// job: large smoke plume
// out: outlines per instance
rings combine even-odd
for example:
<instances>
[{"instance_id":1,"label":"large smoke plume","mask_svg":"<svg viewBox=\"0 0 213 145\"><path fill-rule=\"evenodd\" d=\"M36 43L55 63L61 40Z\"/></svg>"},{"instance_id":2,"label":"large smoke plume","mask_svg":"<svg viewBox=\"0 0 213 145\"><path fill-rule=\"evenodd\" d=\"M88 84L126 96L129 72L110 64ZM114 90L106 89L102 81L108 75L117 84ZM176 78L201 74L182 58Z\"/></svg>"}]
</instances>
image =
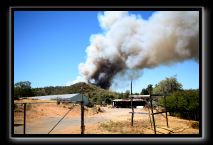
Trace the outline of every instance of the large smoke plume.
<instances>
[{"instance_id":1,"label":"large smoke plume","mask_svg":"<svg viewBox=\"0 0 213 145\"><path fill-rule=\"evenodd\" d=\"M86 50L87 56L86 62L79 64L80 80L92 82L103 88L109 88L116 74L129 70L140 70L144 68L151 68L162 64L166 65L181 61L188 59L194 59L198 61L199 57L199 11L167 11L155 12L148 20L144 20L141 16L130 14L127 12L115 11L111 11L98 15L98 19L103 32L102 34L96 34L91 36L89 45Z\"/></svg>"}]
</instances>

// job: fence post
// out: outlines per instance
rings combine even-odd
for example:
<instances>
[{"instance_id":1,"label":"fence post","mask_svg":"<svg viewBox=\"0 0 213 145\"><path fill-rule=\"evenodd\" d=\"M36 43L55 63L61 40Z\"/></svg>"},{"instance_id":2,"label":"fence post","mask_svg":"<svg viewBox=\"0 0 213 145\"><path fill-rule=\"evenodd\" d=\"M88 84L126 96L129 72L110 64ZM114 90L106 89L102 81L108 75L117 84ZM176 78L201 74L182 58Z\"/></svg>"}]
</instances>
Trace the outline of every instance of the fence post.
<instances>
[{"instance_id":1,"label":"fence post","mask_svg":"<svg viewBox=\"0 0 213 145\"><path fill-rule=\"evenodd\" d=\"M132 113L131 122L131 126L133 126L134 117L134 113L133 100L133 96L132 96L131 97L131 103ZM130 94L132 95L132 84L132 80L131 78L130 91L131 91Z\"/></svg>"},{"instance_id":2,"label":"fence post","mask_svg":"<svg viewBox=\"0 0 213 145\"><path fill-rule=\"evenodd\" d=\"M82 95L81 106L81 134L84 134L85 127L84 124L84 108L83 95L81 94Z\"/></svg>"},{"instance_id":3,"label":"fence post","mask_svg":"<svg viewBox=\"0 0 213 145\"><path fill-rule=\"evenodd\" d=\"M152 124L150 112L150 105L148 105L149 118L149 120L152 128ZM148 104L148 103L147 102L147 104Z\"/></svg>"},{"instance_id":4,"label":"fence post","mask_svg":"<svg viewBox=\"0 0 213 145\"><path fill-rule=\"evenodd\" d=\"M166 119L167 127L169 127L168 122L167 111L166 107L167 109L166 104L166 96L164 94L164 106L166 114Z\"/></svg>"},{"instance_id":5,"label":"fence post","mask_svg":"<svg viewBox=\"0 0 213 145\"><path fill-rule=\"evenodd\" d=\"M26 134L26 103L24 103L24 124L23 133Z\"/></svg>"},{"instance_id":6,"label":"fence post","mask_svg":"<svg viewBox=\"0 0 213 145\"><path fill-rule=\"evenodd\" d=\"M133 96L131 99L131 103L132 113L131 122L131 126L133 126L134 117L134 113L133 102Z\"/></svg>"},{"instance_id":7,"label":"fence post","mask_svg":"<svg viewBox=\"0 0 213 145\"><path fill-rule=\"evenodd\" d=\"M150 102L152 115L153 122L154 130L155 135L156 133L156 131L155 120L153 112L153 108L151 94L150 96Z\"/></svg>"}]
</instances>

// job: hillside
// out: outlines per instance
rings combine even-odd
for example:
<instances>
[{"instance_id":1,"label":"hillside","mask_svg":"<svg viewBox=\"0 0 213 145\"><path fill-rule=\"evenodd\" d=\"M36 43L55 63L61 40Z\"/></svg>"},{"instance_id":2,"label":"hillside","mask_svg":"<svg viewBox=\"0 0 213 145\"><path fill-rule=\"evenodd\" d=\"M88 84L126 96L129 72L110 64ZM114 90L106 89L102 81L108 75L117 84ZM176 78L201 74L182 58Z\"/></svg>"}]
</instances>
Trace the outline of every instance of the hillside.
<instances>
[{"instance_id":1,"label":"hillside","mask_svg":"<svg viewBox=\"0 0 213 145\"><path fill-rule=\"evenodd\" d=\"M87 96L94 102L100 103L101 101L105 101L107 98L111 100L112 99L117 98L117 93L113 92L112 92L108 90L103 89L94 85L81 82L82 83L77 83L72 85L68 87L68 90L72 92L73 93L82 93Z\"/></svg>"},{"instance_id":2,"label":"hillside","mask_svg":"<svg viewBox=\"0 0 213 145\"><path fill-rule=\"evenodd\" d=\"M103 101L110 100L114 99L118 97L118 94L114 92L112 92L108 90L103 89L94 85L85 83L84 82L80 82L69 86L52 87L36 88L33 89L34 95L34 96L47 95L65 94L72 93L82 93L86 96L88 96L91 101L95 103L100 103Z\"/></svg>"},{"instance_id":3,"label":"hillside","mask_svg":"<svg viewBox=\"0 0 213 145\"><path fill-rule=\"evenodd\" d=\"M79 82L81 83L77 83L72 85L68 87L71 91L78 93L82 92L83 93L91 93L95 91L101 92L105 93L110 91L106 90L105 90L101 88L91 84L83 83L85 82Z\"/></svg>"}]
</instances>

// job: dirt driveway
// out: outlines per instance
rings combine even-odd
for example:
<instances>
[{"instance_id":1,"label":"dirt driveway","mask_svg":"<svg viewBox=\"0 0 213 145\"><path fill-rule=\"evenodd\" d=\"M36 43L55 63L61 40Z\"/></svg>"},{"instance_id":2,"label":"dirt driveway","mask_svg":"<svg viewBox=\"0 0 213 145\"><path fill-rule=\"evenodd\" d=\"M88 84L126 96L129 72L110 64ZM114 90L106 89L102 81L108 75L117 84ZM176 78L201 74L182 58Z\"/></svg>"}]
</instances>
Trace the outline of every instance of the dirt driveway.
<instances>
[{"instance_id":1,"label":"dirt driveway","mask_svg":"<svg viewBox=\"0 0 213 145\"><path fill-rule=\"evenodd\" d=\"M26 134L47 134L69 109L69 106L64 105L48 104L39 105L33 106L27 111L27 115ZM101 107L103 112L96 113L93 108L89 108L85 110L85 134L112 134L116 132L104 130L100 128L100 124L111 121L118 122L126 121L124 125L131 125L131 113L130 115L131 109L129 108L119 108ZM80 106L75 106L63 120L56 127L50 134L81 134L80 125L81 125L80 118ZM180 133L191 134L198 134L200 130L191 128L190 125L191 121L187 120L180 119L175 117L169 116L169 123L170 129L176 130ZM147 134L153 134L153 129L152 131L151 125L149 121L149 114L135 114L134 121L140 120L139 127L143 124L147 124L146 128L143 133ZM168 133L168 128L165 128L166 125L165 118L162 113L162 115L155 115L157 129L160 132ZM21 116L22 112L18 112L20 113L15 113L15 124L19 124L23 122L23 116ZM23 134L23 126L14 126L14 134ZM147 109L135 109L135 112L141 112L148 113ZM181 133L180 129L184 129Z\"/></svg>"},{"instance_id":2,"label":"dirt driveway","mask_svg":"<svg viewBox=\"0 0 213 145\"><path fill-rule=\"evenodd\" d=\"M27 112L26 133L27 134L47 134L63 116L69 109L67 108L69 107L56 107L56 105L50 104L49 104L44 107L44 105L38 105L34 108L28 111ZM95 114L93 110L85 110L85 121L86 131L88 127L91 128L98 127L99 123L111 120L121 120L125 118L129 118L130 117L129 113L130 109L126 108L115 108L102 107L100 108L104 111L102 112L96 113ZM79 106L76 106L54 129L51 133L52 134L69 133L80 134L81 130L80 129L81 124L80 115L80 110ZM17 134L23 134L23 126L21 125L17 126L15 125L14 128L14 133ZM15 124L19 124L23 122L23 118L22 114L24 113L20 113L16 115L18 119L16 119ZM47 112L48 108L50 110Z\"/></svg>"}]
</instances>

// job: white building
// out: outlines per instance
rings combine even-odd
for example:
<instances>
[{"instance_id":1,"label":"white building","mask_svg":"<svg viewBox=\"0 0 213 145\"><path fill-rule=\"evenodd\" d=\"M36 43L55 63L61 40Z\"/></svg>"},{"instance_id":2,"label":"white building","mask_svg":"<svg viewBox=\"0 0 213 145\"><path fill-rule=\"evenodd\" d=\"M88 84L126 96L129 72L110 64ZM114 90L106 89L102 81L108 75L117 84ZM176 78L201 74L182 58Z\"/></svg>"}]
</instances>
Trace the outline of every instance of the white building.
<instances>
[{"instance_id":1,"label":"white building","mask_svg":"<svg viewBox=\"0 0 213 145\"><path fill-rule=\"evenodd\" d=\"M74 94L67 94L55 95L51 95L41 96L29 97L33 99L46 100L54 100L69 101L78 102L82 100L82 95L78 93ZM83 99L84 105L88 105L89 102L88 97L84 96L83 95Z\"/></svg>"}]
</instances>

